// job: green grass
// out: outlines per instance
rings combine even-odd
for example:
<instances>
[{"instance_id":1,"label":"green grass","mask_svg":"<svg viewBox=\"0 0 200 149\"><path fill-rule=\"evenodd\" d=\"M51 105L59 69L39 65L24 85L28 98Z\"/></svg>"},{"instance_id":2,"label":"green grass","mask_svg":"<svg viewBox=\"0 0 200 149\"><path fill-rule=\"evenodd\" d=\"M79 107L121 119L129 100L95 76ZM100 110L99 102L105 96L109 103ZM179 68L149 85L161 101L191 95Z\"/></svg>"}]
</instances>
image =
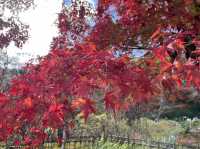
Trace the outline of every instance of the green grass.
<instances>
[{"instance_id":1,"label":"green grass","mask_svg":"<svg viewBox=\"0 0 200 149\"><path fill-rule=\"evenodd\" d=\"M141 119L143 125L140 126L143 131L147 133L148 133L149 137L155 140L161 140L163 138L168 138L170 136L175 136L184 131L185 130L178 122L170 120L163 120L165 119L158 121L160 122L156 122L152 120L144 118ZM145 125L144 127L145 123L149 124L146 127Z\"/></svg>"},{"instance_id":2,"label":"green grass","mask_svg":"<svg viewBox=\"0 0 200 149\"><path fill-rule=\"evenodd\" d=\"M105 125L107 130L112 131L115 133L123 136L124 135L134 136L134 138L143 139L150 139L152 140L165 142L176 143L176 137L181 136L183 136L183 134L188 134L189 127L191 126L191 130L195 131L194 132L200 128L200 120L198 119L194 121L193 120L191 125L187 120L184 120L180 121L165 119L161 119L157 122L148 118L143 117L138 120L133 121L128 125L127 121L123 117L118 119L104 113L105 114L96 115L92 115L88 120L86 123L81 119L77 117L78 125L77 129L81 128L85 128L89 131L94 132L95 129L100 130L102 129L102 124L104 124Z\"/></svg>"}]
</instances>

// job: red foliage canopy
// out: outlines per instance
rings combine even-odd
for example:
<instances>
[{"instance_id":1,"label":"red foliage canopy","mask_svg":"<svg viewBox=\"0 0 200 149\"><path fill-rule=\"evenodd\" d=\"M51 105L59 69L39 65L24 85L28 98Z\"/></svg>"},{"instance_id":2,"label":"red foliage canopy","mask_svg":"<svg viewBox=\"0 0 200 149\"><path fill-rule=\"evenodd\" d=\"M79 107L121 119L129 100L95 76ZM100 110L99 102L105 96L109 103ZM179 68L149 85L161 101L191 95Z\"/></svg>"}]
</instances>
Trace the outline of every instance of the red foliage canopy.
<instances>
[{"instance_id":1,"label":"red foliage canopy","mask_svg":"<svg viewBox=\"0 0 200 149\"><path fill-rule=\"evenodd\" d=\"M52 49L48 55L39 60L37 65L29 64L24 68L26 72L13 78L10 89L0 97L0 104L1 108L0 117L0 135L2 140L6 140L18 136L22 136L20 142L28 144L37 145L41 144L47 135L46 129L50 128L54 131L59 128L69 127L73 122L75 115L80 112L85 119L96 110L96 100L102 100L95 97L95 92L101 92L106 109L111 109L115 111L127 109L131 105L148 101L155 95L159 95L165 90L172 91L177 88L191 86L200 87L199 58L199 49L200 43L199 38L200 32L199 28L200 24L199 12L200 2L197 0L157 0L153 1L129 0L99 0L96 14L93 14L92 18L95 23L93 27L88 26L87 18L91 16L83 3L73 2L72 8L70 12L63 10L58 16L60 33L58 37L53 40ZM142 45L148 53L137 61L133 61L128 53L133 51L131 47L137 47ZM114 53L121 51L126 54L117 57ZM73 40L74 47L70 47L69 40ZM107 13L111 7L113 12ZM118 14L113 18L112 13ZM186 85L182 83L185 81Z\"/></svg>"}]
</instances>

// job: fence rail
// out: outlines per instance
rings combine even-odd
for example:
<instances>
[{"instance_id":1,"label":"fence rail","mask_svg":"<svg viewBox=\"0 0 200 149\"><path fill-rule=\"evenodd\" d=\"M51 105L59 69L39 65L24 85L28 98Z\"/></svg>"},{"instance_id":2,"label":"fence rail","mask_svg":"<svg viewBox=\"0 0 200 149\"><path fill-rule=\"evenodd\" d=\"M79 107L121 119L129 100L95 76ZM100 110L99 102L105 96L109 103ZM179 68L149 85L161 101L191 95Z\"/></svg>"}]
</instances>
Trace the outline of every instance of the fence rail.
<instances>
[{"instance_id":1,"label":"fence rail","mask_svg":"<svg viewBox=\"0 0 200 149\"><path fill-rule=\"evenodd\" d=\"M100 149L98 148L105 149L112 149L112 147L108 148L104 147L104 148L101 147L103 144L108 142L112 144L114 144L118 146L117 149L120 149L123 145L123 149L200 149L200 145L198 144L194 145L186 144L174 144L156 141L151 140L135 139L131 138L128 136L123 136L112 134L105 134L107 133L88 135L77 135L75 132L75 135L70 135L66 141L65 148L66 149ZM59 148L58 144L54 141L50 140L49 141L47 140L42 146L37 149L57 149ZM0 144L0 149L23 149L27 147L28 146L12 146L4 145ZM31 147L28 148L32 149Z\"/></svg>"},{"instance_id":2,"label":"fence rail","mask_svg":"<svg viewBox=\"0 0 200 149\"><path fill-rule=\"evenodd\" d=\"M98 147L101 148L102 142L106 143L107 142L114 143L112 144L118 145L118 148L121 149L119 148L123 145L125 145L127 146L122 148L125 149L200 149L200 147L199 145L195 145L177 144L172 144L163 142L147 140L136 139L132 139L128 137L114 135L98 136L90 136L84 135L82 136L73 136L69 138L68 139L66 142L66 149L98 149ZM106 147L102 149L104 149L113 149L111 148L106 148ZM98 143L101 142L101 144Z\"/></svg>"}]
</instances>

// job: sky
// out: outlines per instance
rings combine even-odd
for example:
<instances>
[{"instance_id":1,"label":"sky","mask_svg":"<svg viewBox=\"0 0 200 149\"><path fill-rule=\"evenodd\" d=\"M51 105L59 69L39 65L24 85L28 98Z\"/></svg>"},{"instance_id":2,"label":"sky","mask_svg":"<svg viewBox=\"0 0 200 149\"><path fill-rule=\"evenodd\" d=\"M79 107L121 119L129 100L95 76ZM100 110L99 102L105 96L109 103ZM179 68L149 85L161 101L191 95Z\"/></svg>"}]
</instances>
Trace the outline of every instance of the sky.
<instances>
[{"instance_id":1,"label":"sky","mask_svg":"<svg viewBox=\"0 0 200 149\"><path fill-rule=\"evenodd\" d=\"M15 47L13 43L7 48L8 54L11 57L18 57L20 63L24 63L28 62L31 58L35 58L38 56L42 56L47 55L50 49L50 44L52 40L52 38L58 35L58 30L56 26L55 22L57 18L57 13L59 13L61 9L63 0L35 0L36 7L35 8L31 8L20 15L20 17L21 21L29 25L30 26L29 33L30 37L26 43L24 45L22 49ZM113 18L114 19L118 19L117 14L113 13L116 11L112 8L111 7L108 11L109 14L112 14ZM98 0L81 0L83 1L87 1L91 3L95 8L95 4L96 6ZM65 4L69 4L70 0L65 0Z\"/></svg>"},{"instance_id":2,"label":"sky","mask_svg":"<svg viewBox=\"0 0 200 149\"><path fill-rule=\"evenodd\" d=\"M56 23L58 15L62 8L62 5L63 1L65 1L65 5L69 5L71 1L72 0L38 0L34 0L35 7L34 8L30 8L26 11L18 15L21 22L22 21L24 24L29 25L29 38L23 46L22 49L16 47L12 41L8 47L2 50L8 54L10 62L8 66L10 68L15 68L19 69L31 60L30 62L35 64L39 61L37 61L38 56L43 56L47 55L50 50L50 45L52 41L53 37L57 37L59 33L58 30ZM5 9L3 12L4 16L2 17L8 18L14 15L8 10L10 9ZM93 8L95 8L98 0L80 0L83 1L87 1L93 5ZM3 58L7 58L3 56L0 60L0 64L5 61ZM32 59L36 59L33 62Z\"/></svg>"},{"instance_id":3,"label":"sky","mask_svg":"<svg viewBox=\"0 0 200 149\"><path fill-rule=\"evenodd\" d=\"M47 54L49 50L49 46L52 40L52 38L58 34L58 32L57 28L55 24L55 21L57 17L57 13L61 10L62 2L62 0L35 0L36 7L33 10L32 8L25 12L20 15L21 22L22 21L30 26L29 34L30 36L29 40L26 42L22 49L20 49L16 47L12 44L8 47L7 51L9 56L17 56L19 57L19 61L20 63L24 63L28 61L29 59L33 57L34 59L38 55L42 56Z\"/></svg>"},{"instance_id":4,"label":"sky","mask_svg":"<svg viewBox=\"0 0 200 149\"><path fill-rule=\"evenodd\" d=\"M24 63L28 62L28 60L32 58L36 58L39 54L39 56L43 56L47 54L48 53L50 49L49 47L53 37L57 36L58 34L58 30L55 24L55 22L57 18L57 13L59 13L61 9L63 0L35 0L36 7L34 9L32 8L27 11L23 12L25 13L20 14L20 20L25 23L28 24L30 28L29 31L30 38L28 40L24 45L22 49L20 49L16 47L12 44L8 47L7 51L9 56L15 56L19 57L19 61L20 63ZM93 4L93 5L97 4L97 0L81 0L83 1L87 1ZM65 4L69 4L70 0L65 0Z\"/></svg>"}]
</instances>

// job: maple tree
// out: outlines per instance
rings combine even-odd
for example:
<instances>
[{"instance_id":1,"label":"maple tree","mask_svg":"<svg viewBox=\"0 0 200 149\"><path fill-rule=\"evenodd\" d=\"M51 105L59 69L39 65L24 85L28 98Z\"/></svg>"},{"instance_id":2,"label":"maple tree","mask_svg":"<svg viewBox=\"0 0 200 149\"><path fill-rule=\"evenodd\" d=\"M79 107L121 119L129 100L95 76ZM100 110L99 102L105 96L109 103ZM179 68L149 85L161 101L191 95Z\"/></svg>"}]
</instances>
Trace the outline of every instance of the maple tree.
<instances>
[{"instance_id":1,"label":"maple tree","mask_svg":"<svg viewBox=\"0 0 200 149\"><path fill-rule=\"evenodd\" d=\"M165 94L169 92L173 94L176 89L192 86L199 89L200 85L199 74L199 63L200 31L198 26L200 25L200 2L196 0L111 0L99 0L96 12L92 12L90 6L82 2L72 1L71 8L66 10L65 7L58 15L58 27L60 32L58 37L54 38L50 48L52 48L48 55L38 60L38 64L28 64L23 68L26 72L13 78L9 90L0 96L0 104L1 108L0 117L0 134L1 140L5 140L11 139L16 144L24 144L32 146L38 146L42 144L48 136L46 131L49 127L54 134L60 127L63 131L63 143L66 139L67 132L74 124L74 118L79 112L86 120L91 113L95 113L96 109L96 100L101 100L105 105L105 109L116 112L120 110L127 110L130 105L135 105L149 101L156 96L160 96L163 100ZM131 55L133 48L141 49L145 49L147 53L137 61L133 61ZM95 92L101 92L103 97L95 97ZM90 25L88 18L95 22L93 26ZM119 52L123 53L119 57L115 54ZM111 16L114 12L116 16ZM108 10L112 10L110 14Z\"/></svg>"}]
</instances>

